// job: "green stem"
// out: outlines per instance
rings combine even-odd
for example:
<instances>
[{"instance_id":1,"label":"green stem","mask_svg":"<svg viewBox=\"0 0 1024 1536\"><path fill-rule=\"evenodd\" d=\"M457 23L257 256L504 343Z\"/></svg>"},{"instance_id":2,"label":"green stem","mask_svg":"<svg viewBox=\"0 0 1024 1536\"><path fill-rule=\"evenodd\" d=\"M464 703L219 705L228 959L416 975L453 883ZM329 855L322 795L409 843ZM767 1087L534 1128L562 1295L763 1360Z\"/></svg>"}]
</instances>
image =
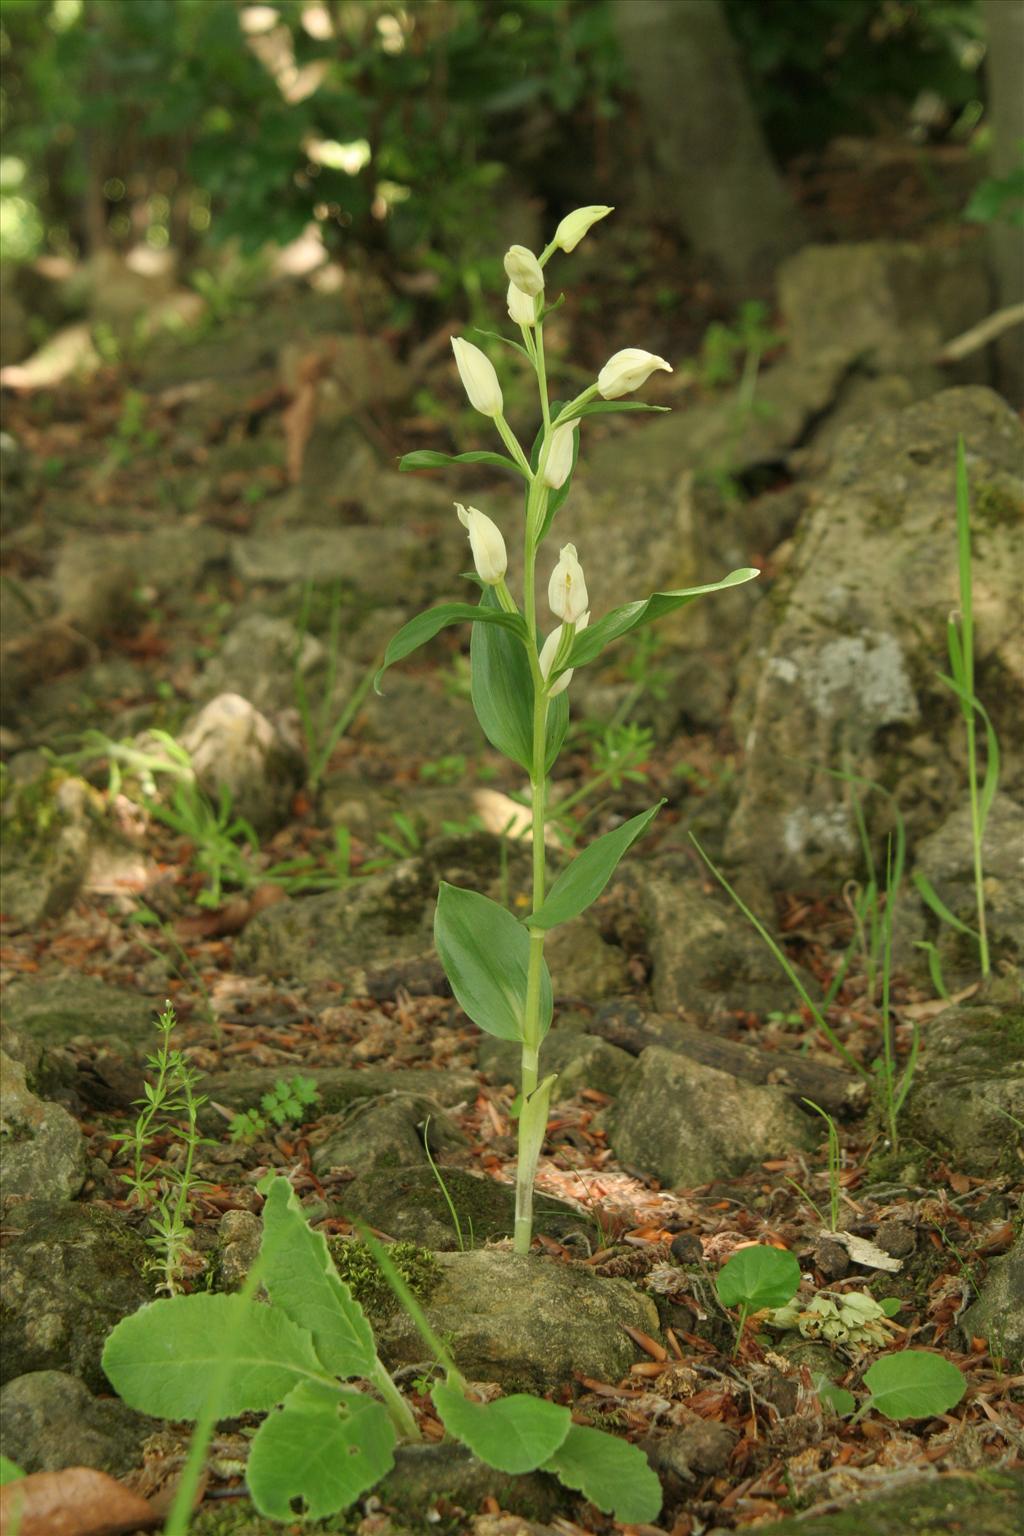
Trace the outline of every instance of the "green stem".
<instances>
[{"instance_id":1,"label":"green stem","mask_svg":"<svg viewBox=\"0 0 1024 1536\"><path fill-rule=\"evenodd\" d=\"M551 431L550 408L546 376L546 368L543 333L543 325L538 323L535 328L535 341L536 345L535 358L545 434L545 449ZM541 464L545 455L542 449Z\"/></svg>"},{"instance_id":2,"label":"green stem","mask_svg":"<svg viewBox=\"0 0 1024 1536\"><path fill-rule=\"evenodd\" d=\"M517 1253L529 1253L532 1237L533 1186L536 1169L537 1152L529 1153L526 1147L525 1122L526 1101L537 1088L539 1076L540 1006L544 961L545 929L531 929L524 1017L521 1065L521 1095L517 1165L514 1249ZM545 865L546 731L548 701L539 674L535 684L533 723L533 761L531 777L533 886L532 890L533 910L537 911L544 901L546 873Z\"/></svg>"}]
</instances>

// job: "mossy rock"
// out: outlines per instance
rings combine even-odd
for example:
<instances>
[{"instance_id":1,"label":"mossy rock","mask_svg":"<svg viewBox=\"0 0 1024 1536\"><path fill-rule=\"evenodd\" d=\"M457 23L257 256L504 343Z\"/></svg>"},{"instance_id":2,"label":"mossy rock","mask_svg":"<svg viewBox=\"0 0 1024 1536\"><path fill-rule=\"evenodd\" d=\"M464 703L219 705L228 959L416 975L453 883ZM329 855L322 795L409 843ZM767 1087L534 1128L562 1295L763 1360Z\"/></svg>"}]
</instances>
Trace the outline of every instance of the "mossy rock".
<instances>
[{"instance_id":1,"label":"mossy rock","mask_svg":"<svg viewBox=\"0 0 1024 1536\"><path fill-rule=\"evenodd\" d=\"M340 1203L340 1215L362 1219L395 1238L414 1242L441 1251L452 1251L462 1244L468 1248L511 1235L514 1226L515 1188L461 1169L446 1167L438 1169L447 1192L447 1199L430 1165L370 1170L358 1176L347 1188ZM594 1232L591 1222L571 1205L538 1192L534 1196L534 1231L560 1239L574 1231Z\"/></svg>"},{"instance_id":2,"label":"mossy rock","mask_svg":"<svg viewBox=\"0 0 1024 1536\"><path fill-rule=\"evenodd\" d=\"M808 1518L798 1517L759 1527L760 1536L863 1536L870 1531L870 1536L1019 1536L1024 1508L1024 1479L1021 1475L982 1473L970 1478L924 1478L898 1490L870 1500L858 1501L839 1511Z\"/></svg>"},{"instance_id":3,"label":"mossy rock","mask_svg":"<svg viewBox=\"0 0 1024 1536\"><path fill-rule=\"evenodd\" d=\"M901 1117L901 1130L936 1154L945 1157L961 1172L987 1177L999 1171L1020 1176L1024 1114L1024 1014L1018 1009L983 1007L950 1007L929 1024L924 1042L921 1064Z\"/></svg>"}]
</instances>

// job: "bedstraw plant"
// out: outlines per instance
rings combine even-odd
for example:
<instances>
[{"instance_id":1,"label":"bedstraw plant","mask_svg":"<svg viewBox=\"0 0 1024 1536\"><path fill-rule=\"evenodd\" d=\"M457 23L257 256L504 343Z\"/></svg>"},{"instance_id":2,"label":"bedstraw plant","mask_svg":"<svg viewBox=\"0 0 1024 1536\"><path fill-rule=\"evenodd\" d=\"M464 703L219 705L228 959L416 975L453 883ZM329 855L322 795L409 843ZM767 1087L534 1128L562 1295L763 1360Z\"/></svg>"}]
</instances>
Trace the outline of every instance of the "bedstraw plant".
<instances>
[{"instance_id":1,"label":"bedstraw plant","mask_svg":"<svg viewBox=\"0 0 1024 1536\"><path fill-rule=\"evenodd\" d=\"M576 545L565 539L550 573L546 595L554 623L546 637L541 631L536 592L542 548L569 493L580 447L581 423L600 413L665 409L626 399L656 371L673 371L665 359L635 347L614 353L591 384L567 402L550 399L544 321L562 297L548 304L546 266L557 253L569 253L612 208L592 205L567 214L540 255L514 244L505 255L508 315L522 339L494 338L517 354L536 377L541 420L528 452L506 419L501 384L489 356L465 337L452 338L456 364L471 405L492 422L506 452L476 451L453 456L426 450L405 455L399 467L410 471L453 463L489 465L523 480L526 505L521 529L523 586L518 600L505 580L508 567L505 534L485 512L455 503L468 536L475 569L466 575L481 588L477 603L446 603L417 615L389 642L376 686L387 668L411 654L448 625L471 623L471 698L487 740L528 774L531 806L532 900L530 912L522 919L482 894L442 882L436 907L435 940L448 979L461 1009L482 1029L521 1046L514 1248L524 1254L531 1244L533 1186L555 1076L541 1074L540 1051L553 1014L552 984L544 953L547 933L582 913L599 896L628 847L645 832L660 807L653 807L591 843L547 886L544 833L547 816L547 782L567 732L569 684L576 670L597 660L611 643L706 594L756 578L755 568L738 569L711 585L657 593L618 605L592 623L586 578Z\"/></svg>"}]
</instances>

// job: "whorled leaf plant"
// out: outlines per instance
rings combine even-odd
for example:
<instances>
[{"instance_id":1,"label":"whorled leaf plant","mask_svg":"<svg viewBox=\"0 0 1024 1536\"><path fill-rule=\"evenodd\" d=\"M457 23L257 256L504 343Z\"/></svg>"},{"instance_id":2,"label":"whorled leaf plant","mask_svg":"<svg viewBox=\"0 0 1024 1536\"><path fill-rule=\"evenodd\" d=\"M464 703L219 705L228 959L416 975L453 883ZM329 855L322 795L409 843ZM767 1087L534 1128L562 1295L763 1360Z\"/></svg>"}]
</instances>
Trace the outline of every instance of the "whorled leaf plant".
<instances>
[{"instance_id":1,"label":"whorled leaf plant","mask_svg":"<svg viewBox=\"0 0 1024 1536\"><path fill-rule=\"evenodd\" d=\"M657 815L657 805L587 846L547 889L544 839L547 781L567 731L568 688L575 669L595 661L613 641L706 594L747 582L759 574L754 568L742 568L707 586L657 593L623 604L592 622L585 575L574 543L563 543L546 592L556 624L544 638L536 614L538 553L568 495L578 456L581 420L598 413L666 409L624 400L656 370L672 371L664 358L630 347L611 356L594 383L565 404L550 401L544 340L546 266L556 251L569 252L611 208L593 205L567 214L539 257L522 246L512 246L505 256L508 315L521 333L521 343L500 337L525 359L536 375L542 419L529 455L507 422L498 374L486 353L462 337L452 339L456 365L472 407L491 419L507 453L475 452L451 456L427 450L404 455L399 468L412 470L452 463L485 463L519 476L525 483L525 515L522 527L524 576L521 603L508 588L506 538L493 520L477 508L455 505L468 535L481 596L478 602L441 604L412 618L390 641L376 683L379 692L382 673L451 624L471 622L471 691L475 711L486 738L529 775L532 806L532 908L522 920L481 894L442 882L436 910L434 939L459 1006L482 1030L521 1044L521 1066L514 1248L526 1253L531 1244L533 1187L555 1075L540 1076L540 1052L553 1012L552 985L543 951L548 931L582 913L603 890L621 857Z\"/></svg>"}]
</instances>

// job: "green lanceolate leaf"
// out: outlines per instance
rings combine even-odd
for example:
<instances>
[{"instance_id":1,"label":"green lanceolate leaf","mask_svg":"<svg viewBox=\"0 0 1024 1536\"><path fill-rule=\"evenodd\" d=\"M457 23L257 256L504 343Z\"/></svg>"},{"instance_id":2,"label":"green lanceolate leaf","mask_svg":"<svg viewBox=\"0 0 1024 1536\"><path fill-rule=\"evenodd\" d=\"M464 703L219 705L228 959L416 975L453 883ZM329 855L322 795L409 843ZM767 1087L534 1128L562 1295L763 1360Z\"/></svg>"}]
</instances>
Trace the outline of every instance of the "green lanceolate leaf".
<instances>
[{"instance_id":1,"label":"green lanceolate leaf","mask_svg":"<svg viewBox=\"0 0 1024 1536\"><path fill-rule=\"evenodd\" d=\"M271 1185L264 1211L263 1282L272 1303L311 1335L319 1358L330 1374L344 1378L371 1375L377 1360L372 1331L360 1305L338 1276L329 1253L324 1235L310 1228L288 1180L280 1176Z\"/></svg>"},{"instance_id":2,"label":"green lanceolate leaf","mask_svg":"<svg viewBox=\"0 0 1024 1536\"><path fill-rule=\"evenodd\" d=\"M521 637L525 635L523 620L500 628L482 624L474 625L471 641L471 695L477 719L488 741L499 751L521 766L528 775L532 772L533 719L532 714L533 683L526 651ZM550 702L547 717L545 770L549 770L558 755L568 726L569 708L567 695L563 693ZM479 618L500 611L493 590L488 587L482 595L479 609L473 611Z\"/></svg>"},{"instance_id":3,"label":"green lanceolate leaf","mask_svg":"<svg viewBox=\"0 0 1024 1536\"><path fill-rule=\"evenodd\" d=\"M720 581L694 588L653 594L648 598L616 608L576 636L566 665L575 668L591 662L613 641L634 629L650 623L706 594L723 590L754 580L761 573L755 568L742 568L732 572Z\"/></svg>"},{"instance_id":4,"label":"green lanceolate leaf","mask_svg":"<svg viewBox=\"0 0 1024 1536\"><path fill-rule=\"evenodd\" d=\"M238 1296L201 1293L154 1301L122 1320L109 1335L102 1356L103 1369L120 1397L132 1408L152 1416L176 1420L194 1420L204 1407L211 1379L220 1366L226 1366L224 1384L217 1410L219 1418L271 1408L303 1379L323 1379L326 1375L308 1332L277 1309L249 1302Z\"/></svg>"},{"instance_id":5,"label":"green lanceolate leaf","mask_svg":"<svg viewBox=\"0 0 1024 1536\"><path fill-rule=\"evenodd\" d=\"M863 1379L871 1393L870 1406L893 1419L930 1417L946 1411L960 1401L966 1389L966 1379L953 1363L942 1356L923 1351L905 1350L880 1358L866 1372Z\"/></svg>"},{"instance_id":6,"label":"green lanceolate leaf","mask_svg":"<svg viewBox=\"0 0 1024 1536\"><path fill-rule=\"evenodd\" d=\"M793 1253L764 1245L742 1249L730 1258L716 1277L716 1290L724 1306L742 1305L753 1311L765 1307L782 1307L796 1294L800 1280L799 1263Z\"/></svg>"},{"instance_id":7,"label":"green lanceolate leaf","mask_svg":"<svg viewBox=\"0 0 1024 1536\"><path fill-rule=\"evenodd\" d=\"M499 468L510 470L524 478L523 472L513 459L492 451L477 450L455 455L451 455L432 450L418 450L402 456L397 467L404 472L445 466L459 463L486 464Z\"/></svg>"},{"instance_id":8,"label":"green lanceolate leaf","mask_svg":"<svg viewBox=\"0 0 1024 1536\"><path fill-rule=\"evenodd\" d=\"M513 1474L521 1474L537 1468L547 1461L564 1441L571 1427L571 1415L567 1408L524 1394L515 1395L486 1404L472 1403L460 1392L444 1384L437 1384L431 1391L432 1400L446 1429L470 1448L479 1459L498 1470Z\"/></svg>"},{"instance_id":9,"label":"green lanceolate leaf","mask_svg":"<svg viewBox=\"0 0 1024 1536\"><path fill-rule=\"evenodd\" d=\"M434 932L437 949L455 997L465 1013L484 1031L503 1039L522 1040L530 943L528 934L510 912L482 894L441 882L435 916ZM550 975L545 964L541 975L540 1028L542 1039L551 1022L553 1003Z\"/></svg>"},{"instance_id":10,"label":"green lanceolate leaf","mask_svg":"<svg viewBox=\"0 0 1024 1536\"><path fill-rule=\"evenodd\" d=\"M590 401L574 410L567 420L579 419L589 415L608 414L626 411L641 411L662 413L669 412L672 408L643 402L611 400L613 401Z\"/></svg>"},{"instance_id":11,"label":"green lanceolate leaf","mask_svg":"<svg viewBox=\"0 0 1024 1536\"><path fill-rule=\"evenodd\" d=\"M309 1519L323 1519L348 1507L392 1469L395 1432L384 1406L371 1397L314 1383L302 1383L293 1389L279 1410L269 1413L253 1439L246 1471L247 1485L259 1512L271 1519L291 1522L299 1511Z\"/></svg>"},{"instance_id":12,"label":"green lanceolate leaf","mask_svg":"<svg viewBox=\"0 0 1024 1536\"><path fill-rule=\"evenodd\" d=\"M528 351L522 344L495 332L477 327L472 327L472 333L498 342L518 352L532 365L532 360Z\"/></svg>"},{"instance_id":13,"label":"green lanceolate leaf","mask_svg":"<svg viewBox=\"0 0 1024 1536\"><path fill-rule=\"evenodd\" d=\"M380 683L384 673L390 666L403 659L434 637L445 627L462 622L497 626L520 636L525 640L526 630L521 616L507 613L500 609L495 601L493 606L456 603L439 605L420 614L406 624L389 642L382 665L374 679L374 690L381 693Z\"/></svg>"},{"instance_id":14,"label":"green lanceolate leaf","mask_svg":"<svg viewBox=\"0 0 1024 1536\"><path fill-rule=\"evenodd\" d=\"M660 1512L662 1504L662 1488L644 1453L636 1446L594 1428L573 1424L561 1446L543 1465L543 1470L553 1472L565 1486L579 1491L598 1508L621 1522L652 1522Z\"/></svg>"},{"instance_id":15,"label":"green lanceolate leaf","mask_svg":"<svg viewBox=\"0 0 1024 1536\"><path fill-rule=\"evenodd\" d=\"M593 841L556 879L540 909L521 920L530 928L550 929L577 916L589 907L606 886L618 863L634 842L642 835L665 802L661 800L656 806L624 823L620 828Z\"/></svg>"}]
</instances>

